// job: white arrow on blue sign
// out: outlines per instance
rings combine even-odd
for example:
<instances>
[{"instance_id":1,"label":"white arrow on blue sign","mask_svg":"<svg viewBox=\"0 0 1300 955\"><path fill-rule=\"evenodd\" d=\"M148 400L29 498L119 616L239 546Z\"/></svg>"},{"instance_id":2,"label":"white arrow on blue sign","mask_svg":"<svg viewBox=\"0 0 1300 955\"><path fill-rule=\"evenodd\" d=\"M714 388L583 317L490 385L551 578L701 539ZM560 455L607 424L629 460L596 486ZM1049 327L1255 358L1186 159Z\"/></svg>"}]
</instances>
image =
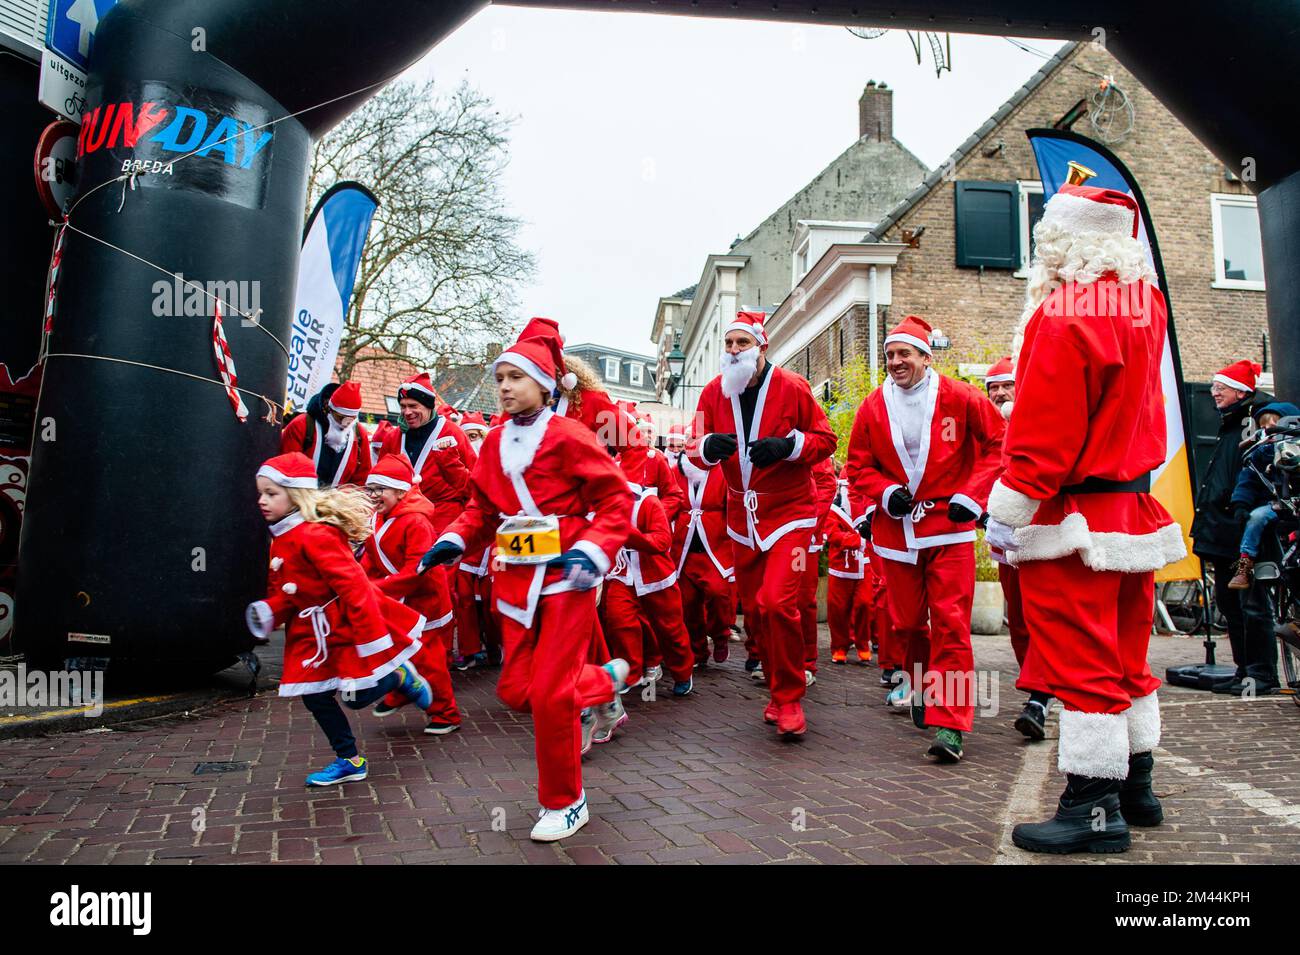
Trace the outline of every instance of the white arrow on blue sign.
<instances>
[{"instance_id":1,"label":"white arrow on blue sign","mask_svg":"<svg viewBox=\"0 0 1300 955\"><path fill-rule=\"evenodd\" d=\"M50 0L46 34L46 47L83 71L87 71L95 32L101 20L118 0Z\"/></svg>"}]
</instances>

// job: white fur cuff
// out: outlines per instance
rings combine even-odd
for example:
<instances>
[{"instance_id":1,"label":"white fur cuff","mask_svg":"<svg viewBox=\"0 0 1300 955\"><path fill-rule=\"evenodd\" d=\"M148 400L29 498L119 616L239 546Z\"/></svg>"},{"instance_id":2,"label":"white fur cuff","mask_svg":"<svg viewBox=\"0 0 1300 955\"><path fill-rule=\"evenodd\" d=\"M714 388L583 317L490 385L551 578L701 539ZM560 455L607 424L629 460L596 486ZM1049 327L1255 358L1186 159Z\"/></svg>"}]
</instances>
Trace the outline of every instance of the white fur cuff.
<instances>
[{"instance_id":1,"label":"white fur cuff","mask_svg":"<svg viewBox=\"0 0 1300 955\"><path fill-rule=\"evenodd\" d=\"M889 515L889 502L894 492L902 489L902 485L894 484L887 487L882 493L880 507Z\"/></svg>"},{"instance_id":2,"label":"white fur cuff","mask_svg":"<svg viewBox=\"0 0 1300 955\"><path fill-rule=\"evenodd\" d=\"M994 483L989 496L987 510L992 517L1011 528L1019 528L1029 524L1041 503L1003 484L1000 479Z\"/></svg>"},{"instance_id":3,"label":"white fur cuff","mask_svg":"<svg viewBox=\"0 0 1300 955\"><path fill-rule=\"evenodd\" d=\"M1133 699L1131 707L1124 714L1127 719L1127 725L1130 753L1143 753L1152 751L1160 742L1161 722L1157 694L1153 692L1146 696Z\"/></svg>"},{"instance_id":4,"label":"white fur cuff","mask_svg":"<svg viewBox=\"0 0 1300 955\"><path fill-rule=\"evenodd\" d=\"M603 575L609 571L611 566L611 561L602 549L592 541L586 540L580 540L573 543L573 548L580 551L590 558L595 565L599 573Z\"/></svg>"},{"instance_id":5,"label":"white fur cuff","mask_svg":"<svg viewBox=\"0 0 1300 955\"><path fill-rule=\"evenodd\" d=\"M1130 752L1128 737L1128 722L1125 714L1100 714L1064 709L1060 717L1058 767L1061 772L1093 778L1126 779L1128 772L1128 759Z\"/></svg>"}]
</instances>

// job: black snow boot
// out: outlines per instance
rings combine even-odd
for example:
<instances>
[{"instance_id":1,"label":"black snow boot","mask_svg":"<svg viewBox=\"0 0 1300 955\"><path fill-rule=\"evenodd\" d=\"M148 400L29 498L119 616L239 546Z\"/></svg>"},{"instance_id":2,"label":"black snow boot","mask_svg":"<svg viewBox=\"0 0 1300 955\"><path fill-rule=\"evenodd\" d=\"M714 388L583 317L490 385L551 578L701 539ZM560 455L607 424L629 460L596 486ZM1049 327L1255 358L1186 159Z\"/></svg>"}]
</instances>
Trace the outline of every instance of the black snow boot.
<instances>
[{"instance_id":1,"label":"black snow boot","mask_svg":"<svg viewBox=\"0 0 1300 955\"><path fill-rule=\"evenodd\" d=\"M1128 778L1120 785L1119 798L1123 817L1130 825L1147 827L1160 825L1163 820L1162 805L1152 791L1152 772L1154 760L1151 752L1130 754Z\"/></svg>"},{"instance_id":2,"label":"black snow boot","mask_svg":"<svg viewBox=\"0 0 1300 955\"><path fill-rule=\"evenodd\" d=\"M1063 854L1078 852L1111 853L1123 852L1130 847L1130 834L1120 807L1119 793L1120 781L1116 780L1069 775L1066 788L1060 799L1055 816L1046 822L1021 824L1013 828L1012 839L1015 845L1027 851Z\"/></svg>"}]
</instances>

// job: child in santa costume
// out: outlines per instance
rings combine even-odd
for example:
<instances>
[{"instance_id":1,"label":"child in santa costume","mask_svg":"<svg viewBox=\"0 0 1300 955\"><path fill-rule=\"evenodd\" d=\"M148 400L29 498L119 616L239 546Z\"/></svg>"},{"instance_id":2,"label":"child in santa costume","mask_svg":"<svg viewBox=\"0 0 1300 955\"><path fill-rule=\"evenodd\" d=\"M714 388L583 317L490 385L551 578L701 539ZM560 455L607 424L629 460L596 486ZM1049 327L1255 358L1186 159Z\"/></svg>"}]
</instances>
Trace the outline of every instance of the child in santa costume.
<instances>
[{"instance_id":1,"label":"child in santa costume","mask_svg":"<svg viewBox=\"0 0 1300 955\"><path fill-rule=\"evenodd\" d=\"M852 522L847 479L839 478L824 527L828 562L827 619L831 639L831 659L833 664L845 664L852 648L857 663L865 665L871 661L872 613L874 597L871 579L866 570L869 560L864 549L865 543Z\"/></svg>"},{"instance_id":2,"label":"child in santa costume","mask_svg":"<svg viewBox=\"0 0 1300 955\"><path fill-rule=\"evenodd\" d=\"M464 432L443 413L435 409L451 410L438 398L428 373L423 373L407 379L398 387L398 399L407 430L390 436L381 452L404 456L413 466L422 495L434 505L434 529L439 533L462 511L468 497L469 475L476 461L476 454Z\"/></svg>"},{"instance_id":3,"label":"child in santa costume","mask_svg":"<svg viewBox=\"0 0 1300 955\"><path fill-rule=\"evenodd\" d=\"M452 586L457 638L456 668L462 672L489 665L499 665L501 660L499 628L491 608L491 579L490 564L492 548L486 547L464 556L456 572L449 574ZM476 457L489 428L484 415L479 412L466 412L458 423L468 439Z\"/></svg>"},{"instance_id":4,"label":"child in santa costume","mask_svg":"<svg viewBox=\"0 0 1300 955\"><path fill-rule=\"evenodd\" d=\"M812 492L812 467L832 454L837 440L806 379L767 362L763 313L740 312L724 332L723 372L704 387L697 408L697 439L687 445L691 463L703 468L721 467L727 482L727 527L733 540L738 588L745 594L746 610L757 609L760 623L759 651L771 697L763 715L786 740L798 737L807 730L801 701L806 691L804 638L799 609L801 578L809 538L818 520Z\"/></svg>"},{"instance_id":5,"label":"child in santa costume","mask_svg":"<svg viewBox=\"0 0 1300 955\"><path fill-rule=\"evenodd\" d=\"M361 392L357 382L330 383L308 401L305 412L296 416L284 426L281 436L281 453L300 451L313 461L322 488L346 485L363 486L371 464L370 439L365 429L358 422L361 406Z\"/></svg>"},{"instance_id":6,"label":"child in santa costume","mask_svg":"<svg viewBox=\"0 0 1300 955\"><path fill-rule=\"evenodd\" d=\"M1138 210L1129 194L1067 183L1047 203L1035 236L1026 307L1016 339L1017 398L1005 439L1005 467L989 498L988 541L1004 549L1017 567L1025 621L1031 634L1025 665L1062 704L1058 764L1069 780L1053 820L1015 826L1012 841L1031 852L1124 851L1131 841L1127 824L1156 825L1163 813L1151 790L1152 751L1159 741L1158 684L1147 663L1156 570L1186 554L1181 530L1149 492L1151 471L1165 462L1166 428L1160 369L1168 314L1146 252L1137 238Z\"/></svg>"},{"instance_id":7,"label":"child in santa costume","mask_svg":"<svg viewBox=\"0 0 1300 955\"><path fill-rule=\"evenodd\" d=\"M370 505L359 489L317 490L317 475L310 459L296 451L270 458L257 472L258 504L272 534L267 598L249 605L245 618L254 637L265 642L274 628L285 625L284 665L278 694L301 697L329 740L337 759L323 770L307 776L307 785L324 786L367 778L367 763L359 753L346 716L336 700L336 691L342 691L348 708L361 709L392 691L399 691L423 709L432 703L431 689L409 661L422 646L419 639L425 620L419 612L379 593L356 561L350 544L370 534Z\"/></svg>"},{"instance_id":8,"label":"child in santa costume","mask_svg":"<svg viewBox=\"0 0 1300 955\"><path fill-rule=\"evenodd\" d=\"M820 558L825 539L825 523L836 494L836 478L833 459L827 458L817 463L812 470L816 509L817 523L812 532L803 564L800 598L800 618L805 650L805 681L808 686L815 684L818 661L818 606L817 593L820 576Z\"/></svg>"},{"instance_id":9,"label":"child in santa costume","mask_svg":"<svg viewBox=\"0 0 1300 955\"><path fill-rule=\"evenodd\" d=\"M972 729L975 688L970 626L975 574L975 526L998 468L1002 421L984 393L971 385L937 374L931 367L930 325L909 315L885 338L887 381L869 394L855 416L845 470L857 495L878 504L870 528L874 550L883 560L896 638L907 647L907 667L925 683L910 687L905 673L889 696L892 704L910 704L915 725L937 729L929 754L949 763L962 758L964 734Z\"/></svg>"},{"instance_id":10,"label":"child in santa costume","mask_svg":"<svg viewBox=\"0 0 1300 955\"><path fill-rule=\"evenodd\" d=\"M513 709L533 713L541 813L531 838L552 842L576 832L589 818L581 771L583 738L617 723L624 713L617 695L627 678L627 662L615 659L603 667L586 663L596 609L596 587L613 565L630 527L632 496L624 476L585 425L554 413L546 404L565 368L557 340L532 338L519 341L493 363L501 406L510 419L488 433L472 480L470 501L424 558L424 566L446 565L495 540L497 555L492 596L501 617L505 658L497 693ZM592 707L591 718L583 724L579 713Z\"/></svg>"},{"instance_id":11,"label":"child in santa costume","mask_svg":"<svg viewBox=\"0 0 1300 955\"><path fill-rule=\"evenodd\" d=\"M481 412L467 412L458 423L461 429L467 437L473 450L477 453L489 429L489 425Z\"/></svg>"},{"instance_id":12,"label":"child in santa costume","mask_svg":"<svg viewBox=\"0 0 1300 955\"><path fill-rule=\"evenodd\" d=\"M684 452L687 438L684 427L677 425L669 429L667 455L689 505L675 521L672 553L676 564L684 619L697 668L705 666L710 654L708 642L712 639L712 659L719 664L728 660L731 625L734 621L734 572L731 540L726 531L726 480L721 469L704 470L693 465Z\"/></svg>"},{"instance_id":13,"label":"child in santa costume","mask_svg":"<svg viewBox=\"0 0 1300 955\"><path fill-rule=\"evenodd\" d=\"M367 478L366 492L376 509L376 531L366 538L361 566L382 592L420 612L425 617L421 648L413 662L431 687L433 702L425 709L428 719L425 734L441 736L457 731L461 723L447 667L447 647L452 636L453 616L445 570L439 567L423 575L416 574L421 558L434 543L433 507L414 486L414 473L407 459L394 455L384 455ZM396 692L379 701L373 713L380 717L391 715L408 701Z\"/></svg>"}]
</instances>

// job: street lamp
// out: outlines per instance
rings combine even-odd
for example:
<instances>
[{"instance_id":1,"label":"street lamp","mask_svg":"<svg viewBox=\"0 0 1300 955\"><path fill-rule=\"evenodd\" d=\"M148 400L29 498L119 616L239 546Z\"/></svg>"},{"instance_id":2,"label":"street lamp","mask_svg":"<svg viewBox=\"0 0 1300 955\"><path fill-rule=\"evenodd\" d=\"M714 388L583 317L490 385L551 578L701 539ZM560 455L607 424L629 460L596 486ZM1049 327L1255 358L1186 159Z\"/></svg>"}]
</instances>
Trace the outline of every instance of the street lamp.
<instances>
[{"instance_id":1,"label":"street lamp","mask_svg":"<svg viewBox=\"0 0 1300 955\"><path fill-rule=\"evenodd\" d=\"M667 362L670 375L668 389L670 395L674 394L684 372L685 356L680 349L679 338L674 344L672 351L667 356Z\"/></svg>"}]
</instances>

